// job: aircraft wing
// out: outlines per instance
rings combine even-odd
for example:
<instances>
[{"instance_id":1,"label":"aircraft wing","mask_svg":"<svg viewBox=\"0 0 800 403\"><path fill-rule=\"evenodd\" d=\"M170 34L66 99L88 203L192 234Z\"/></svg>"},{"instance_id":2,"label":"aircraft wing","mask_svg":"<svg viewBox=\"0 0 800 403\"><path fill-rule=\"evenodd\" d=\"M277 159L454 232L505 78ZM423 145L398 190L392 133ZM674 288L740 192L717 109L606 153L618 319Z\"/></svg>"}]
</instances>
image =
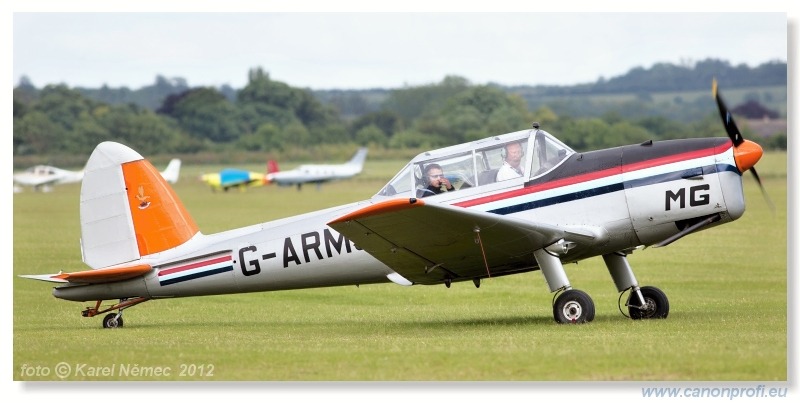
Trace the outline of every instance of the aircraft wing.
<instances>
[{"instance_id":1,"label":"aircraft wing","mask_svg":"<svg viewBox=\"0 0 800 403\"><path fill-rule=\"evenodd\" d=\"M63 273L39 275L19 275L21 277L51 282L61 283L92 284L105 283L125 280L144 275L151 271L152 267L146 263L140 265L103 269L89 270L70 273Z\"/></svg>"},{"instance_id":2,"label":"aircraft wing","mask_svg":"<svg viewBox=\"0 0 800 403\"><path fill-rule=\"evenodd\" d=\"M413 283L428 284L439 283L445 280L469 279L499 275L529 270L537 265L532 252L549 245L565 237L565 230L555 226L520 220L510 217L441 204L412 199L393 199L368 206L331 221L328 225L354 242L356 246L364 250Z\"/></svg>"}]
</instances>

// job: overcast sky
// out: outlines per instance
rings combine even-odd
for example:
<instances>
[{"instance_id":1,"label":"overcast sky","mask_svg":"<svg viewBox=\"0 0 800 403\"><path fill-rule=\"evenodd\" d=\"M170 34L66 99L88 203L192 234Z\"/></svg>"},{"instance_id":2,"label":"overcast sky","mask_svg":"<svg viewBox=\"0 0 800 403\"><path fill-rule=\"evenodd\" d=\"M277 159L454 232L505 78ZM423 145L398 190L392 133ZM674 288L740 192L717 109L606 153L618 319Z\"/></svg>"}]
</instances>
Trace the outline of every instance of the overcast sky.
<instances>
[{"instance_id":1,"label":"overcast sky","mask_svg":"<svg viewBox=\"0 0 800 403\"><path fill-rule=\"evenodd\" d=\"M275 80L294 86L316 89L393 88L439 82L447 75L458 75L477 85L492 82L509 85L578 84L621 75L636 67L650 68L654 63L689 63L711 58L754 66L772 60L787 61L787 12L702 13L686 12L602 13L544 13L522 12L494 13L245 13L133 12L13 13L13 86L24 74L37 86L56 83L85 87L126 86L133 89L154 83L156 75L185 78L191 86L227 84L239 89L246 84L248 69L261 66Z\"/></svg>"}]
</instances>

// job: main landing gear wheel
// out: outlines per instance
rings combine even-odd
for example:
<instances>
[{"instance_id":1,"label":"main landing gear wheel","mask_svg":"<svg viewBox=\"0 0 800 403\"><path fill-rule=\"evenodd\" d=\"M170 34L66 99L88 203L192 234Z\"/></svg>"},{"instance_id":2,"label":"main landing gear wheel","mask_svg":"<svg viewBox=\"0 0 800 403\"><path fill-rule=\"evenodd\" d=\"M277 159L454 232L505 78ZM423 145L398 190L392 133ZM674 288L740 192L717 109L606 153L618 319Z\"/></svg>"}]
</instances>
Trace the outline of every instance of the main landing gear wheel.
<instances>
[{"instance_id":1,"label":"main landing gear wheel","mask_svg":"<svg viewBox=\"0 0 800 403\"><path fill-rule=\"evenodd\" d=\"M554 317L557 322L562 324L573 323L586 323L593 320L595 315L595 307L593 302L589 295L582 291L574 289L570 289L565 291L557 297L553 306L553 311Z\"/></svg>"},{"instance_id":2,"label":"main landing gear wheel","mask_svg":"<svg viewBox=\"0 0 800 403\"><path fill-rule=\"evenodd\" d=\"M632 302L639 300L635 293L632 293L629 298L629 313L631 318L635 320L643 319L666 318L669 312L669 303L666 294L658 288L650 286L640 287L640 291L644 299L646 305L642 308L633 305Z\"/></svg>"},{"instance_id":3,"label":"main landing gear wheel","mask_svg":"<svg viewBox=\"0 0 800 403\"><path fill-rule=\"evenodd\" d=\"M119 328L123 327L123 321L122 316L115 313L110 313L104 317L103 322L103 328Z\"/></svg>"}]
</instances>

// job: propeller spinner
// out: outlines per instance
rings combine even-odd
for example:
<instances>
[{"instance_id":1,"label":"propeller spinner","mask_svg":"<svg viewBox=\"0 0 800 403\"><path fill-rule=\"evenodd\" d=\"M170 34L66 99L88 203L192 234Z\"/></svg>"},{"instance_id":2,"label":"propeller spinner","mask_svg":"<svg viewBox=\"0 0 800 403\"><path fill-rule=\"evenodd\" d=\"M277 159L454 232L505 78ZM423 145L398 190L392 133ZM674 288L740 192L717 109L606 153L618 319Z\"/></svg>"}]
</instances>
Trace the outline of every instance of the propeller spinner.
<instances>
[{"instance_id":1,"label":"propeller spinner","mask_svg":"<svg viewBox=\"0 0 800 403\"><path fill-rule=\"evenodd\" d=\"M770 208L774 210L774 207L769 197L755 168L755 164L759 161L763 154L763 150L760 145L752 141L744 139L735 123L732 115L727 108L719 93L716 78L712 83L712 93L715 98L723 124L730 139L734 147L734 157L737 167L742 174L749 170L753 175L760 188L762 193Z\"/></svg>"}]
</instances>

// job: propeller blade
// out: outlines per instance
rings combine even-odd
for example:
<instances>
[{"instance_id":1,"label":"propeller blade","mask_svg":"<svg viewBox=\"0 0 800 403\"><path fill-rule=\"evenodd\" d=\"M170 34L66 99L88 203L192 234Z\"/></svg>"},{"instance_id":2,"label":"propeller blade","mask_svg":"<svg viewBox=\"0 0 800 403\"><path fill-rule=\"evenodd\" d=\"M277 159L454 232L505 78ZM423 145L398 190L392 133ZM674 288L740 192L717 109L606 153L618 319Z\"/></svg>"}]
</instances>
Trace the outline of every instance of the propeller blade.
<instances>
[{"instance_id":1,"label":"propeller blade","mask_svg":"<svg viewBox=\"0 0 800 403\"><path fill-rule=\"evenodd\" d=\"M773 213L775 213L775 208L773 203L769 197L757 172L754 165L760 158L762 154L761 147L754 143L748 140L744 147L739 148L745 141L734 121L733 117L726 107L718 90L717 80L713 78L712 85L712 93L716 101L722 121L726 131L734 146L734 152L737 166L743 174L747 170L751 171L755 179L758 184L763 196Z\"/></svg>"},{"instance_id":2,"label":"propeller blade","mask_svg":"<svg viewBox=\"0 0 800 403\"><path fill-rule=\"evenodd\" d=\"M755 179L758 184L764 198L768 204L772 212L775 213L775 208L773 203L767 193L757 172L756 171L755 167L751 167L749 170L751 171Z\"/></svg>"},{"instance_id":3,"label":"propeller blade","mask_svg":"<svg viewBox=\"0 0 800 403\"><path fill-rule=\"evenodd\" d=\"M718 106L719 112L727 133L732 142L735 147L739 146L744 140L739 130L734 121L733 117L724 103L718 90L716 78L712 83L712 92Z\"/></svg>"}]
</instances>

